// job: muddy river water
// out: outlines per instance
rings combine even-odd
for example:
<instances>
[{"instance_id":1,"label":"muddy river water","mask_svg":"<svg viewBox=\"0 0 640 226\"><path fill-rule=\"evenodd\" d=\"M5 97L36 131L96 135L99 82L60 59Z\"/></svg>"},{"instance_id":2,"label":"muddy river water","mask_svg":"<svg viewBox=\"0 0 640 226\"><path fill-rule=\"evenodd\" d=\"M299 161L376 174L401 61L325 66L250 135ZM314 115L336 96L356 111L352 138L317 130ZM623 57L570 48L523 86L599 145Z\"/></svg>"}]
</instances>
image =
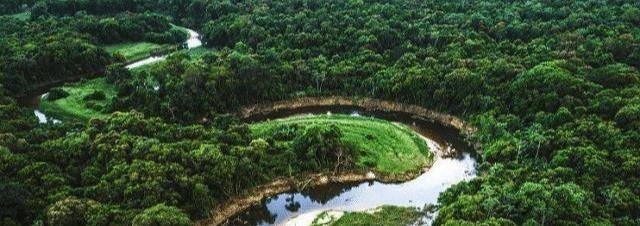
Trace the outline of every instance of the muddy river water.
<instances>
[{"instance_id":1,"label":"muddy river water","mask_svg":"<svg viewBox=\"0 0 640 226\"><path fill-rule=\"evenodd\" d=\"M337 183L310 188L300 192L296 191L286 192L267 198L259 205L254 206L228 220L226 225L309 225L317 215L323 211L366 211L384 205L391 205L415 207L423 207L427 204L436 204L439 194L451 186L461 181L468 180L476 176L476 159L470 147L465 143L457 132L453 129L414 117L406 113L380 112L368 112L353 106L324 106L298 109L291 111L278 112L247 119L249 122L273 119L303 114L349 114L355 117L374 117L408 125L424 137L431 151L436 154L436 160L429 170L413 179L402 183L384 183L373 180L359 183ZM452 155L443 155L443 153L456 153Z\"/></svg>"}]
</instances>

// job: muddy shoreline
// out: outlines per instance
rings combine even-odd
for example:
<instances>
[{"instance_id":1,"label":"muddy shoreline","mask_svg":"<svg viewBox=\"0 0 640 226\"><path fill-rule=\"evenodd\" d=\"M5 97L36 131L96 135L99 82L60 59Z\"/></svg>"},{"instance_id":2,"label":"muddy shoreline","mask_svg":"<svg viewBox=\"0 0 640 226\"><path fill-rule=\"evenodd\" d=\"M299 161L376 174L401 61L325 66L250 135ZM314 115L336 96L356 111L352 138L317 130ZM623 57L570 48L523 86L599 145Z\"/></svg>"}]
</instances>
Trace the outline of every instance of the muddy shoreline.
<instances>
[{"instance_id":1,"label":"muddy shoreline","mask_svg":"<svg viewBox=\"0 0 640 226\"><path fill-rule=\"evenodd\" d=\"M369 98L352 98L333 96L327 97L309 97L248 106L240 109L236 115L245 122L252 122L270 120L270 116L280 117L282 112L290 113L320 107L351 107L370 112L381 112L400 113L411 116L414 120L428 122L452 129L462 136L469 135L476 131L474 127L469 125L457 117L433 111L422 107ZM250 189L241 195L231 198L226 202L218 205L211 210L211 218L199 221L194 225L219 225L223 224L233 217L253 206L259 204L266 198L282 193L312 187L326 185L332 183L358 183L370 181L376 181L386 183L394 183L405 182L416 178L430 169L435 159L419 171L396 175L377 175L370 172L356 172L352 171L333 174L322 173L298 176L297 178L280 178L270 183ZM437 155L454 155L457 153L433 153ZM305 178L305 180L298 179Z\"/></svg>"}]
</instances>

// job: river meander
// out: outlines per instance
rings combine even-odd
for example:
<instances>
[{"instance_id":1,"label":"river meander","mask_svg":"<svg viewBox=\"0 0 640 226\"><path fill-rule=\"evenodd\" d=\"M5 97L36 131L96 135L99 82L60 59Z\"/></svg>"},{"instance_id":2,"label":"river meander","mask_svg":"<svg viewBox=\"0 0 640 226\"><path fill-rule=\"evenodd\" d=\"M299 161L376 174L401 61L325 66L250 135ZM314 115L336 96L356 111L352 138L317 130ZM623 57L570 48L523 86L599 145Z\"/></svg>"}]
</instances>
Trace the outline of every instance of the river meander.
<instances>
[{"instance_id":1,"label":"river meander","mask_svg":"<svg viewBox=\"0 0 640 226\"><path fill-rule=\"evenodd\" d=\"M430 150L437 156L434 164L422 174L411 180L399 183L386 183L373 180L356 183L331 183L327 185L309 188L302 191L291 191L278 194L267 198L260 203L228 219L225 225L308 225L321 211L364 211L384 205L423 207L427 204L436 204L439 194L451 186L461 181L472 179L476 176L476 160L472 150L454 129L415 117L407 113L381 111L377 112L368 112L361 108L350 106L321 106L276 112L247 119L250 122L283 118L303 114L329 114L333 113L350 114L354 117L374 117L408 125L426 140ZM456 153L451 155L443 153Z\"/></svg>"},{"instance_id":2,"label":"river meander","mask_svg":"<svg viewBox=\"0 0 640 226\"><path fill-rule=\"evenodd\" d=\"M33 108L34 115L38 118L39 123L46 123L50 122L54 123L58 123L61 121L46 115L40 108L40 102L42 98L46 98L47 92L50 87L45 88L47 89L42 89L38 92L35 92L25 97L19 98L19 102L22 106L26 107ZM200 34L193 30L185 28L189 36L187 40L183 43L187 49L191 49L201 47L203 44L200 38ZM132 69L151 64L164 60L165 60L168 55L153 56L131 63L125 66L128 69ZM81 79L79 77L77 80ZM64 83L59 84L63 85Z\"/></svg>"}]
</instances>

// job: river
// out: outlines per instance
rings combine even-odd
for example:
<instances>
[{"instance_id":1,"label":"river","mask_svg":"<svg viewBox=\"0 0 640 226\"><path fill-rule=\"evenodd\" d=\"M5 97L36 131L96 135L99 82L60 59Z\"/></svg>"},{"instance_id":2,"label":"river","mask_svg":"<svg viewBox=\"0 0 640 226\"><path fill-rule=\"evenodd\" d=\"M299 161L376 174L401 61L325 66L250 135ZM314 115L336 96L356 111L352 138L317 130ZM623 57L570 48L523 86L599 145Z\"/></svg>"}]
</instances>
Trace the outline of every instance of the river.
<instances>
[{"instance_id":1,"label":"river","mask_svg":"<svg viewBox=\"0 0 640 226\"><path fill-rule=\"evenodd\" d=\"M46 98L47 93L35 93L31 95L20 99L19 98L19 103L23 106L33 108L34 115L38 118L39 123L46 123L50 122L55 123L60 123L61 121L57 119L47 116L40 108L40 101L44 98ZM185 28L189 35L188 39L184 43L188 50L189 49L197 48L203 45L200 39L200 34L193 30ZM128 69L132 69L146 65L158 62L166 59L167 55L163 55L161 56L151 56L147 58L132 63L125 66Z\"/></svg>"},{"instance_id":2,"label":"river","mask_svg":"<svg viewBox=\"0 0 640 226\"><path fill-rule=\"evenodd\" d=\"M254 206L228 220L224 225L310 225L316 216L323 211L363 211L370 210L383 205L391 205L423 208L427 204L436 204L439 194L456 183L476 177L476 160L474 153L471 149L453 129L422 120L405 113L381 112L366 112L358 108L342 106L323 106L275 113L251 119L247 121L258 121L286 117L303 114L329 114L333 113L350 114L354 117L374 117L408 125L425 139L430 149L436 155L436 160L429 170L413 179L402 183L384 183L373 180L360 183L336 183L325 186L320 186L300 191L286 192L267 198L259 205ZM457 153L450 157L444 157L442 153Z\"/></svg>"}]
</instances>

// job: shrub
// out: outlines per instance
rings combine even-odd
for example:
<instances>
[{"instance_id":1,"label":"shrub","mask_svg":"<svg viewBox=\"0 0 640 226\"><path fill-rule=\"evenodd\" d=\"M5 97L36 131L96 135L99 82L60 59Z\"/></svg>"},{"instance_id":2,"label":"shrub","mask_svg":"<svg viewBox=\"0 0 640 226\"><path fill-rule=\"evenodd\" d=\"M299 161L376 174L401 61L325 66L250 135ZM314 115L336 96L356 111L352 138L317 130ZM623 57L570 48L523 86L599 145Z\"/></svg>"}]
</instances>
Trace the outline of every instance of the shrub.
<instances>
[{"instance_id":1,"label":"shrub","mask_svg":"<svg viewBox=\"0 0 640 226\"><path fill-rule=\"evenodd\" d=\"M84 97L83 100L104 100L106 99L106 95L101 91L94 91L94 92Z\"/></svg>"},{"instance_id":2,"label":"shrub","mask_svg":"<svg viewBox=\"0 0 640 226\"><path fill-rule=\"evenodd\" d=\"M164 204L159 204L152 207L146 209L141 213L135 216L133 220L133 226L189 226L191 223L188 216L179 209L175 207L171 206L167 206Z\"/></svg>"},{"instance_id":3,"label":"shrub","mask_svg":"<svg viewBox=\"0 0 640 226\"><path fill-rule=\"evenodd\" d=\"M50 90L46 97L46 99L50 101L54 101L60 99L65 98L69 96L69 93L65 91L61 88L54 88Z\"/></svg>"}]
</instances>

